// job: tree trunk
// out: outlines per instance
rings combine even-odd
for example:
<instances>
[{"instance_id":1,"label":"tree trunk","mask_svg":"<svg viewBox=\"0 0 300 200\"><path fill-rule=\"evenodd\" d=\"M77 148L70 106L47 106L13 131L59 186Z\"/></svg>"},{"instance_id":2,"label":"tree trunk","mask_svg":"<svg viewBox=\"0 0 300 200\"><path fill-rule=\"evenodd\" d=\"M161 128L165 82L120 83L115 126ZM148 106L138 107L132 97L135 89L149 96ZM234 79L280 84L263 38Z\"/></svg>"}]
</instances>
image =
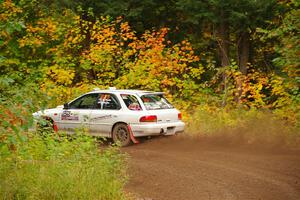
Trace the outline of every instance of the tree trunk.
<instances>
[{"instance_id":1,"label":"tree trunk","mask_svg":"<svg viewBox=\"0 0 300 200\"><path fill-rule=\"evenodd\" d=\"M218 50L218 54L220 62L222 67L226 67L230 65L229 50L230 45L229 30L229 26L226 15L223 11L221 11L220 16L221 16L220 21L217 28L217 34ZM228 90L227 92L227 76L225 70L222 76L223 76L224 96L222 103L223 108L226 104Z\"/></svg>"},{"instance_id":2,"label":"tree trunk","mask_svg":"<svg viewBox=\"0 0 300 200\"><path fill-rule=\"evenodd\" d=\"M250 45L250 33L244 31L239 34L237 47L238 55L238 65L240 70L242 74L246 75L247 73L247 66L249 61Z\"/></svg>"},{"instance_id":3,"label":"tree trunk","mask_svg":"<svg viewBox=\"0 0 300 200\"><path fill-rule=\"evenodd\" d=\"M240 32L238 36L237 49L237 60L240 72L244 75L248 74L247 73L247 66L249 61L250 51L250 33L246 31L242 31L244 32ZM238 78L236 83L237 91L237 95L235 96L235 100L238 104L240 102L243 91L241 78Z\"/></svg>"},{"instance_id":4,"label":"tree trunk","mask_svg":"<svg viewBox=\"0 0 300 200\"><path fill-rule=\"evenodd\" d=\"M221 20L217 30L217 34L218 50L219 58L221 62L221 66L224 67L228 66L230 65L229 52L229 46L230 42L229 35L229 25L227 21L223 18ZM223 13L222 15L224 15Z\"/></svg>"}]
</instances>

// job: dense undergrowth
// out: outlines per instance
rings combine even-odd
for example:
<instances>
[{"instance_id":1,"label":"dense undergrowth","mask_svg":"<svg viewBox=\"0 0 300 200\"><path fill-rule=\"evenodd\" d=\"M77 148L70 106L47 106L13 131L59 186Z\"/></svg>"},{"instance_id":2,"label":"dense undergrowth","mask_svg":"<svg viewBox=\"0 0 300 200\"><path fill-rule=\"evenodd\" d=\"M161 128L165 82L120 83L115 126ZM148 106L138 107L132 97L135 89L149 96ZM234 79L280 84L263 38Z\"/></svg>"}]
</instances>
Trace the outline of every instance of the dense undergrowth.
<instances>
[{"instance_id":1,"label":"dense undergrowth","mask_svg":"<svg viewBox=\"0 0 300 200\"><path fill-rule=\"evenodd\" d=\"M119 153L117 148L113 147L100 151L91 137L84 135L74 135L70 138L62 134L46 134L42 136L32 133L27 133L23 141L14 146L8 145L1 146L1 155L0 176L1 180L0 187L0 198L3 199L124 199L123 188L126 179L125 177L126 167L123 156Z\"/></svg>"},{"instance_id":2,"label":"dense undergrowth","mask_svg":"<svg viewBox=\"0 0 300 200\"><path fill-rule=\"evenodd\" d=\"M117 146L113 146L105 148L99 148L99 141L88 135L82 130L71 136L60 132L56 133L48 129L34 131L30 131L33 124L31 113L38 108L39 102L42 103L42 99L47 100L43 95L39 96L39 92L32 90L36 95L30 97L30 92L19 94L24 97L5 101L1 106L0 115L0 199L106 199L125 199L125 194L123 188L127 180L126 175L127 166L126 161L126 155L122 154Z\"/></svg>"}]
</instances>

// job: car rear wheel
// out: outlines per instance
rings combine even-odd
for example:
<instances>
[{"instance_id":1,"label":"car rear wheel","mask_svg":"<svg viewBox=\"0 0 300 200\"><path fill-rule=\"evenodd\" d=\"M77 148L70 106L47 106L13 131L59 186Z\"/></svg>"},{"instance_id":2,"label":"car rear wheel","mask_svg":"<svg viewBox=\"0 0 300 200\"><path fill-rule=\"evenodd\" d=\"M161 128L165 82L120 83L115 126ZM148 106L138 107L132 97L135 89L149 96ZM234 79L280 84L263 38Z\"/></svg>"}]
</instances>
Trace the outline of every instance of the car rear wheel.
<instances>
[{"instance_id":1,"label":"car rear wheel","mask_svg":"<svg viewBox=\"0 0 300 200\"><path fill-rule=\"evenodd\" d=\"M112 133L112 138L114 142L114 143L118 143L122 146L127 146L131 144L132 142L130 137L130 133L126 124L121 124L121 123L114 126Z\"/></svg>"}]
</instances>

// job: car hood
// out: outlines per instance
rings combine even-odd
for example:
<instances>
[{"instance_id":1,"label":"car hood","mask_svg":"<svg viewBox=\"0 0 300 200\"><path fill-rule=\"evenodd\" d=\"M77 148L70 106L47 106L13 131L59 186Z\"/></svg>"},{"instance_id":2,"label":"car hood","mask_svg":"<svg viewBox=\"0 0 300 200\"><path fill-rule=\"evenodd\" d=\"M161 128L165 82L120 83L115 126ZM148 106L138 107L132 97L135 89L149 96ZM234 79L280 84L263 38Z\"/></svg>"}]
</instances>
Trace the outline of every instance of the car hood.
<instances>
[{"instance_id":1,"label":"car hood","mask_svg":"<svg viewBox=\"0 0 300 200\"><path fill-rule=\"evenodd\" d=\"M45 110L38 111L32 114L34 118L38 118L42 116L47 116L55 113L56 112L61 111L63 108L61 106L57 106L59 107L49 109L45 109Z\"/></svg>"}]
</instances>

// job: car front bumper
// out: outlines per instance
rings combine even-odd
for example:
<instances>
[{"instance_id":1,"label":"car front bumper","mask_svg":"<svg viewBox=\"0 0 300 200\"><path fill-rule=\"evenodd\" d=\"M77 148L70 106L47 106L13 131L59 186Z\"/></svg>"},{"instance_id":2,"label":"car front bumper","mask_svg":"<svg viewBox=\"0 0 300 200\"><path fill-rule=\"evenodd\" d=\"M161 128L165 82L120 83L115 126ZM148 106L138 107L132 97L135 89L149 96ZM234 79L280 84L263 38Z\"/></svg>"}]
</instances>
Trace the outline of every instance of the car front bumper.
<instances>
[{"instance_id":1,"label":"car front bumper","mask_svg":"<svg viewBox=\"0 0 300 200\"><path fill-rule=\"evenodd\" d=\"M185 123L181 121L177 121L179 122L158 123L154 123L136 124L131 124L130 126L132 130L134 137L150 136L155 135L173 135L184 131Z\"/></svg>"}]
</instances>

